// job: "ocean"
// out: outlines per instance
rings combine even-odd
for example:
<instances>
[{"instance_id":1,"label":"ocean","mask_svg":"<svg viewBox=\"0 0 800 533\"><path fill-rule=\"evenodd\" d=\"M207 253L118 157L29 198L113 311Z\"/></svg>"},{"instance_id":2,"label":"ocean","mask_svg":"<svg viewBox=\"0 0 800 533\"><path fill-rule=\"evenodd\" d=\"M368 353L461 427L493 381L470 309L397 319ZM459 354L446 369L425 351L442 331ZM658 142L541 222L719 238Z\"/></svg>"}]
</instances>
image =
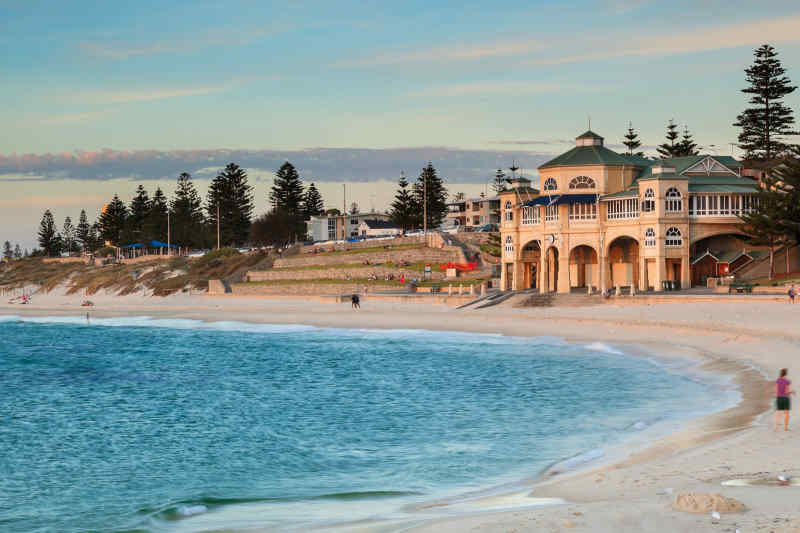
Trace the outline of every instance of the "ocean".
<instances>
[{"instance_id":1,"label":"ocean","mask_svg":"<svg viewBox=\"0 0 800 533\"><path fill-rule=\"evenodd\" d=\"M646 357L632 357L620 348L599 343L568 343L555 338L516 338L493 335L407 330L367 330L146 318L92 319L89 325L84 317L26 317L0 316L0 530L7 532L193 532L263 528L306 530L347 521L396 518L412 505L505 487L536 476L555 463L575 466L643 430L693 418L721 406L719 384L706 383L688 370L672 368Z\"/></svg>"}]
</instances>

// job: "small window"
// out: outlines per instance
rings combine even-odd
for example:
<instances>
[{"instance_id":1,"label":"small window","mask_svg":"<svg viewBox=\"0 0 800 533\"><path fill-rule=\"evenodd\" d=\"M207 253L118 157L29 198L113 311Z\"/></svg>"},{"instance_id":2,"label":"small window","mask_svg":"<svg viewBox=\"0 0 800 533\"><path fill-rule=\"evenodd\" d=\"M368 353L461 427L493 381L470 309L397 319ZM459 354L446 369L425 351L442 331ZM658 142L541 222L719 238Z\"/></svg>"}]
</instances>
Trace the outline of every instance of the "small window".
<instances>
[{"instance_id":1,"label":"small window","mask_svg":"<svg viewBox=\"0 0 800 533\"><path fill-rule=\"evenodd\" d=\"M579 176L572 179L569 184L569 189L595 189L596 187L595 181L586 176Z\"/></svg>"},{"instance_id":2,"label":"small window","mask_svg":"<svg viewBox=\"0 0 800 533\"><path fill-rule=\"evenodd\" d=\"M644 198L642 205L642 212L651 212L655 210L655 197L654 192L650 187L645 191Z\"/></svg>"},{"instance_id":3,"label":"small window","mask_svg":"<svg viewBox=\"0 0 800 533\"><path fill-rule=\"evenodd\" d=\"M656 244L656 237L653 228L647 228L645 235L645 246L648 247L654 247Z\"/></svg>"},{"instance_id":4,"label":"small window","mask_svg":"<svg viewBox=\"0 0 800 533\"><path fill-rule=\"evenodd\" d=\"M504 217L505 221L509 222L513 221L513 210L511 201L506 201L505 206Z\"/></svg>"},{"instance_id":5,"label":"small window","mask_svg":"<svg viewBox=\"0 0 800 533\"><path fill-rule=\"evenodd\" d=\"M557 190L557 182L552 178L548 178L545 182L543 188L543 190L548 191L552 191Z\"/></svg>"},{"instance_id":6,"label":"small window","mask_svg":"<svg viewBox=\"0 0 800 533\"><path fill-rule=\"evenodd\" d=\"M351 225L357 225L359 224L358 219L351 219L350 222Z\"/></svg>"},{"instance_id":7,"label":"small window","mask_svg":"<svg viewBox=\"0 0 800 533\"><path fill-rule=\"evenodd\" d=\"M669 213L682 212L682 199L680 191L676 187L672 187L667 190L665 197L665 211Z\"/></svg>"},{"instance_id":8,"label":"small window","mask_svg":"<svg viewBox=\"0 0 800 533\"><path fill-rule=\"evenodd\" d=\"M679 229L675 227L671 227L666 231L665 238L665 246L674 247L678 247L682 246L682 235Z\"/></svg>"},{"instance_id":9,"label":"small window","mask_svg":"<svg viewBox=\"0 0 800 533\"><path fill-rule=\"evenodd\" d=\"M513 239L511 236L507 236L505 242L505 251L508 255L509 254L513 253L514 249Z\"/></svg>"}]
</instances>

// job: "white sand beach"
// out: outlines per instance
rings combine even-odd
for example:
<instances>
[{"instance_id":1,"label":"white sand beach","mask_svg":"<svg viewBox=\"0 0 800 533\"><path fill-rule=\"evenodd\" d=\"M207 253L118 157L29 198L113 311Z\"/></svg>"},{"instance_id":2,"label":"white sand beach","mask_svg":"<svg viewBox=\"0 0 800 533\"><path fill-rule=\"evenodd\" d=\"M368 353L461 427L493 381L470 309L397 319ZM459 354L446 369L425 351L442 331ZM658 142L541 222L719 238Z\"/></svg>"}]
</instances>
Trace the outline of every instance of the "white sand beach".
<instances>
[{"instance_id":1,"label":"white sand beach","mask_svg":"<svg viewBox=\"0 0 800 533\"><path fill-rule=\"evenodd\" d=\"M366 297L359 312L350 309L350 305L304 300L221 297L180 295L167 298L93 295L94 307L80 308L81 296L56 292L35 295L30 305L0 303L0 314L47 315L136 316L193 318L208 321L230 320L281 324L296 323L328 327L447 330L525 336L556 336L569 340L643 346L650 354L687 356L701 359L705 371L732 376L742 396L736 407L686 424L675 433L629 447L624 454L611 456L576 472L557 473L532 482L524 491L456 505L436 505L440 517L432 518L423 510L409 522L352 525L348 531L479 532L566 531L619 532L731 531L800 532L800 486L773 484L779 474L800 477L800 419L793 420L793 432L773 431L773 383L781 367L789 367L789 379L799 379L800 305L756 299L693 302L689 298L673 304L521 309L496 307L483 310L456 310L449 306L382 302ZM677 496L686 493L717 493L745 504L744 512L722 512L717 520L709 512L691 513L673 508ZM529 506L539 498L557 498L568 503L548 506ZM722 485L732 479L763 480L755 486Z\"/></svg>"}]
</instances>

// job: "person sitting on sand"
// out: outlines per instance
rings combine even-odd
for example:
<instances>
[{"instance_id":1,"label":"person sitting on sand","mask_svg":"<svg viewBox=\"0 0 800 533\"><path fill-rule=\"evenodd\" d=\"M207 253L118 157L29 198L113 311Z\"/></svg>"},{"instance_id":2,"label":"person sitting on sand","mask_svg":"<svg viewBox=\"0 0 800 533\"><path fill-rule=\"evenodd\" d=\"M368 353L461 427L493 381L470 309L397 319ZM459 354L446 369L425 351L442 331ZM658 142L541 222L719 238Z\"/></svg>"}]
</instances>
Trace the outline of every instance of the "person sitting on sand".
<instances>
[{"instance_id":1,"label":"person sitting on sand","mask_svg":"<svg viewBox=\"0 0 800 533\"><path fill-rule=\"evenodd\" d=\"M360 300L358 295L356 294L352 294L351 299L351 307L354 309L360 309Z\"/></svg>"},{"instance_id":2,"label":"person sitting on sand","mask_svg":"<svg viewBox=\"0 0 800 533\"><path fill-rule=\"evenodd\" d=\"M789 370L785 368L780 370L780 375L776 382L776 413L774 431L777 431L780 423L781 412L783 412L784 420L784 430L788 431L790 404L790 400L789 396L795 394L791 389L791 381L785 378Z\"/></svg>"}]
</instances>

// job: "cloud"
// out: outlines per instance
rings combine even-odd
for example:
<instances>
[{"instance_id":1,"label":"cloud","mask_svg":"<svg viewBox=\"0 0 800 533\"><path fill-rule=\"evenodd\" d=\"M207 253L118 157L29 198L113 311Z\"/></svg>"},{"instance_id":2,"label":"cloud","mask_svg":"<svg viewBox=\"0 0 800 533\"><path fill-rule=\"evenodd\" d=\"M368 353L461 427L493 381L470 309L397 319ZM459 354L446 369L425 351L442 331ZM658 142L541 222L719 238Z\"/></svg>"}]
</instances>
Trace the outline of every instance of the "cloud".
<instances>
[{"instance_id":1,"label":"cloud","mask_svg":"<svg viewBox=\"0 0 800 533\"><path fill-rule=\"evenodd\" d=\"M50 208L70 208L81 207L92 204L101 204L108 201L107 196L97 195L75 194L73 195L59 195L49 196L37 195L23 196L19 198L5 199L0 199L0 209L27 208L33 207L38 208L46 204Z\"/></svg>"},{"instance_id":2,"label":"cloud","mask_svg":"<svg viewBox=\"0 0 800 533\"><path fill-rule=\"evenodd\" d=\"M179 97L194 96L221 92L230 88L230 85L221 85L217 86L197 87L178 89L156 89L150 88L137 91L103 91L94 93L90 97L91 101L100 104L114 104L161 100Z\"/></svg>"},{"instance_id":3,"label":"cloud","mask_svg":"<svg viewBox=\"0 0 800 533\"><path fill-rule=\"evenodd\" d=\"M565 144L574 144L575 140L563 139L550 139L546 140L501 140L489 141L489 144L508 145L542 145Z\"/></svg>"},{"instance_id":4,"label":"cloud","mask_svg":"<svg viewBox=\"0 0 800 533\"><path fill-rule=\"evenodd\" d=\"M416 91L410 94L422 96L460 96L490 94L511 95L516 95L538 93L546 93L560 91L571 87L557 83L547 83L531 81L511 82L486 81L427 88L420 91Z\"/></svg>"},{"instance_id":5,"label":"cloud","mask_svg":"<svg viewBox=\"0 0 800 533\"><path fill-rule=\"evenodd\" d=\"M366 182L381 179L396 180L402 170L412 177L429 161L433 162L440 174L453 183L485 183L497 167L506 167L512 159L521 162L522 167L532 169L550 158L553 154L519 150L494 151L490 150L471 150L440 147L412 147L385 149L335 148L318 148L289 151L267 150L231 150L225 149L162 151L153 150L129 151L105 150L54 154L20 154L0 155L0 181L41 180L108 180L115 179L150 180L172 180L185 170L200 179L210 179L229 162L235 162L244 168L251 169L251 179L272 179L271 173L288 159L296 166L306 181L333 181Z\"/></svg>"},{"instance_id":6,"label":"cloud","mask_svg":"<svg viewBox=\"0 0 800 533\"><path fill-rule=\"evenodd\" d=\"M88 112L60 115L42 118L38 122L44 125L55 125L79 122L85 122L102 118L108 115L108 113L104 111L91 111L93 112Z\"/></svg>"},{"instance_id":7,"label":"cloud","mask_svg":"<svg viewBox=\"0 0 800 533\"><path fill-rule=\"evenodd\" d=\"M675 26L667 30L631 31L621 40L615 31L610 37L596 36L610 33L601 28L582 34L572 34L567 38L556 36L533 39L521 37L512 41L505 39L488 42L445 47L441 46L409 52L397 52L377 55L373 57L339 61L333 64L340 67L390 66L401 64L479 60L489 58L519 58L520 66L533 66L556 65L597 60L630 57L659 57L685 53L702 52L745 46L758 46L767 40L772 43L800 42L800 14L789 14L783 16L730 24L713 24L704 19L694 26ZM609 5L618 12L625 12L643 6L647 0L620 0Z\"/></svg>"},{"instance_id":8,"label":"cloud","mask_svg":"<svg viewBox=\"0 0 800 533\"><path fill-rule=\"evenodd\" d=\"M296 28L292 24L276 24L246 29L238 28L216 29L205 32L200 35L183 39L167 40L142 43L115 43L91 41L80 42L79 46L84 54L94 57L106 59L123 60L139 56L147 56L174 53L190 53L207 47L220 46L245 45L258 39L290 31Z\"/></svg>"},{"instance_id":9,"label":"cloud","mask_svg":"<svg viewBox=\"0 0 800 533\"><path fill-rule=\"evenodd\" d=\"M111 88L103 90L70 94L68 102L80 102L86 105L108 105L161 100L184 97L197 96L218 93L234 89L257 81L278 80L280 76L247 76L233 79L222 84L202 86L160 87Z\"/></svg>"},{"instance_id":10,"label":"cloud","mask_svg":"<svg viewBox=\"0 0 800 533\"><path fill-rule=\"evenodd\" d=\"M659 57L687 53L704 52L746 46L758 46L768 39L770 43L800 42L800 34L797 30L800 25L800 14L782 17L750 21L746 23L717 26L704 26L672 32L632 35L623 42L609 40L604 42L596 42L591 48L594 52L561 55L531 60L526 65L554 65L603 59L630 57Z\"/></svg>"},{"instance_id":11,"label":"cloud","mask_svg":"<svg viewBox=\"0 0 800 533\"><path fill-rule=\"evenodd\" d=\"M374 66L396 65L404 63L437 62L472 60L520 55L546 49L548 45L543 42L527 39L516 39L514 40L504 40L478 45L464 45L443 46L430 49L404 53L390 53L353 60L344 60L336 62L332 66L343 67Z\"/></svg>"}]
</instances>

